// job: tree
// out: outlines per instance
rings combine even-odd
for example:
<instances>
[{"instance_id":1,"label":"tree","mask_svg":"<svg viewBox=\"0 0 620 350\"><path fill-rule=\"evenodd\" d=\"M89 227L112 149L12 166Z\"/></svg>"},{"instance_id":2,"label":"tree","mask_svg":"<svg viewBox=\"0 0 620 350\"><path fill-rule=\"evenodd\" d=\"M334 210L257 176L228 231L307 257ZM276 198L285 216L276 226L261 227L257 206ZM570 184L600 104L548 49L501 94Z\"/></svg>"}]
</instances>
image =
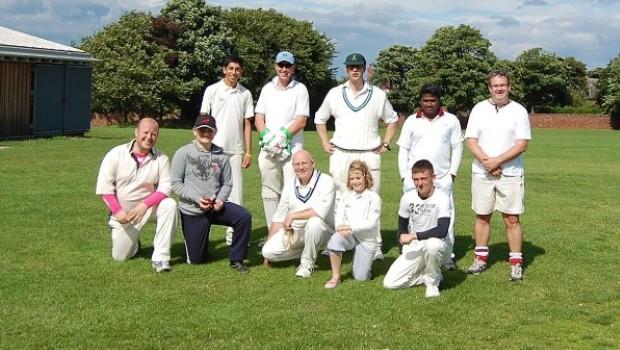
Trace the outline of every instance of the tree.
<instances>
[{"instance_id":1,"label":"tree","mask_svg":"<svg viewBox=\"0 0 620 350\"><path fill-rule=\"evenodd\" d=\"M190 87L189 96L183 96L177 101L182 107L182 117L192 119L198 114L204 90L208 84L221 78L221 64L226 56L235 52L232 42L232 36L230 30L227 26L222 11L219 7L207 6L204 0L170 0L162 10L160 15L155 23L163 23L163 33L169 33L178 27L178 34L171 36L159 35L157 40L167 39L166 43L176 56L173 60L177 63L174 68L175 74Z\"/></svg>"},{"instance_id":2,"label":"tree","mask_svg":"<svg viewBox=\"0 0 620 350\"><path fill-rule=\"evenodd\" d=\"M567 77L569 102L570 105L579 105L588 99L588 95L587 69L586 64L572 57L563 58L567 73Z\"/></svg>"},{"instance_id":3,"label":"tree","mask_svg":"<svg viewBox=\"0 0 620 350\"><path fill-rule=\"evenodd\" d=\"M535 107L540 107L547 108L551 106L564 106L569 104L569 72L565 63L561 58L554 54L545 51L541 48L534 48L523 51L517 58L516 62L518 69L518 78L522 86L524 103L531 112L534 112Z\"/></svg>"},{"instance_id":4,"label":"tree","mask_svg":"<svg viewBox=\"0 0 620 350\"><path fill-rule=\"evenodd\" d=\"M166 58L171 51L151 40L151 29L152 17L146 13L136 12L129 12L120 18L118 22L111 24L89 37L82 39L80 48L92 54L97 60L93 65L92 110L98 112L120 114L126 122L127 114L132 112L157 117L177 111L179 106L170 100L171 95L180 100L185 98L190 91L190 86L178 77L168 64Z\"/></svg>"},{"instance_id":5,"label":"tree","mask_svg":"<svg viewBox=\"0 0 620 350\"><path fill-rule=\"evenodd\" d=\"M456 113L468 114L474 104L488 96L486 78L496 60L495 56L490 50L491 43L481 35L479 30L467 25L461 25L457 27L450 26L439 28L420 50L415 59L418 63L415 68L407 72L407 88L410 94L415 97L411 108L417 103L417 95L421 86L426 83L435 83L442 87L444 92L443 103L450 110Z\"/></svg>"},{"instance_id":6,"label":"tree","mask_svg":"<svg viewBox=\"0 0 620 350\"><path fill-rule=\"evenodd\" d=\"M497 70L505 72L508 74L511 80L511 87L510 98L517 101L522 102L523 100L523 84L521 83L519 70L517 64L513 61L503 59L496 61L492 69L493 70Z\"/></svg>"},{"instance_id":7,"label":"tree","mask_svg":"<svg viewBox=\"0 0 620 350\"><path fill-rule=\"evenodd\" d=\"M601 77L599 81L599 91L601 94L601 105L607 113L610 113L616 117L620 114L620 54L616 58L612 59L606 68L601 73Z\"/></svg>"},{"instance_id":8,"label":"tree","mask_svg":"<svg viewBox=\"0 0 620 350\"><path fill-rule=\"evenodd\" d=\"M240 56L246 61L246 73L242 82L253 94L257 100L263 85L275 74L273 67L275 56L280 50L288 50L294 54L297 66L296 71L297 78L307 86L310 98L311 111L315 111L322 101L328 89L334 85L334 70L330 68L331 62L335 54L335 46L328 37L314 29L312 23L291 18L273 10L234 8L224 13L226 23L232 32L235 46Z\"/></svg>"},{"instance_id":9,"label":"tree","mask_svg":"<svg viewBox=\"0 0 620 350\"><path fill-rule=\"evenodd\" d=\"M380 51L376 62L373 66L372 82L388 91L388 97L395 110L399 112L412 112L411 105L415 103L408 89L406 88L407 84L406 75L415 68L417 63L416 56L419 51L415 48L399 45L395 45Z\"/></svg>"}]
</instances>

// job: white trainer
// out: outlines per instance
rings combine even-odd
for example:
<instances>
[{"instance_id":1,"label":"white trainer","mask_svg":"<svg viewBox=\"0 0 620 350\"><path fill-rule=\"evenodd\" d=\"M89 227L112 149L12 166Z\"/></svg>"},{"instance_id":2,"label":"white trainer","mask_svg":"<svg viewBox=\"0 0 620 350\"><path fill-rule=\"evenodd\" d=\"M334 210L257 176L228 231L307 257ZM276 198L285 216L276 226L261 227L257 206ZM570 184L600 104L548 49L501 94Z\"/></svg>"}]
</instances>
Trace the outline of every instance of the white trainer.
<instances>
[{"instance_id":1,"label":"white trainer","mask_svg":"<svg viewBox=\"0 0 620 350\"><path fill-rule=\"evenodd\" d=\"M159 273L163 272L167 272L171 271L171 269L169 261L153 261L152 264L153 269L154 267L155 272Z\"/></svg>"},{"instance_id":2,"label":"white trainer","mask_svg":"<svg viewBox=\"0 0 620 350\"><path fill-rule=\"evenodd\" d=\"M313 271L313 267L312 266L308 266L304 264L301 264L298 268L296 272L295 276L303 278L307 278L311 277Z\"/></svg>"},{"instance_id":3,"label":"white trainer","mask_svg":"<svg viewBox=\"0 0 620 350\"><path fill-rule=\"evenodd\" d=\"M379 249L377 249L373 258L373 260L382 260L380 261L384 260L384 256L381 250Z\"/></svg>"},{"instance_id":4,"label":"white trainer","mask_svg":"<svg viewBox=\"0 0 620 350\"><path fill-rule=\"evenodd\" d=\"M430 284L426 286L425 298L432 298L439 297L440 295L439 289L437 285L430 285Z\"/></svg>"},{"instance_id":5,"label":"white trainer","mask_svg":"<svg viewBox=\"0 0 620 350\"><path fill-rule=\"evenodd\" d=\"M513 264L515 265L511 265L511 273L510 280L513 281L522 281L523 279L523 268L521 264Z\"/></svg>"}]
</instances>

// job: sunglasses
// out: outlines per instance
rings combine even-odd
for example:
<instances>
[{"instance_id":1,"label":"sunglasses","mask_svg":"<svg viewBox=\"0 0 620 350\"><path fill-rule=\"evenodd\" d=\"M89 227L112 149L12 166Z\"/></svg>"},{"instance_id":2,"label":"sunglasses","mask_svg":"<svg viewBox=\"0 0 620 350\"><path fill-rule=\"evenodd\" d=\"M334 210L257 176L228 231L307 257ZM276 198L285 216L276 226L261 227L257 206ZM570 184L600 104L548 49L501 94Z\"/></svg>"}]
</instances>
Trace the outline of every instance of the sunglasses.
<instances>
[{"instance_id":1,"label":"sunglasses","mask_svg":"<svg viewBox=\"0 0 620 350\"><path fill-rule=\"evenodd\" d=\"M281 63L277 63L278 67L283 68L291 68L292 66L292 64L284 62L279 62Z\"/></svg>"}]
</instances>

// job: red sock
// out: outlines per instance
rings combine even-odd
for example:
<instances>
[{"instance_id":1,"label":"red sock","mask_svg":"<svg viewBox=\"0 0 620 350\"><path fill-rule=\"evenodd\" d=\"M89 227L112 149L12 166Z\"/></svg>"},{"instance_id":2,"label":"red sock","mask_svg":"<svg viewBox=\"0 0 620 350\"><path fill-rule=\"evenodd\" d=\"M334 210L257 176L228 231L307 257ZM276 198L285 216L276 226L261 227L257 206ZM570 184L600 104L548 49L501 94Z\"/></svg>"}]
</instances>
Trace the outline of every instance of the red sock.
<instances>
[{"instance_id":1,"label":"red sock","mask_svg":"<svg viewBox=\"0 0 620 350\"><path fill-rule=\"evenodd\" d=\"M521 252L510 252L509 255L509 260L511 265L522 265L523 261L522 254Z\"/></svg>"},{"instance_id":2,"label":"red sock","mask_svg":"<svg viewBox=\"0 0 620 350\"><path fill-rule=\"evenodd\" d=\"M489 250L488 246L476 246L474 251L476 259L477 259L486 263L488 259L489 251Z\"/></svg>"}]
</instances>

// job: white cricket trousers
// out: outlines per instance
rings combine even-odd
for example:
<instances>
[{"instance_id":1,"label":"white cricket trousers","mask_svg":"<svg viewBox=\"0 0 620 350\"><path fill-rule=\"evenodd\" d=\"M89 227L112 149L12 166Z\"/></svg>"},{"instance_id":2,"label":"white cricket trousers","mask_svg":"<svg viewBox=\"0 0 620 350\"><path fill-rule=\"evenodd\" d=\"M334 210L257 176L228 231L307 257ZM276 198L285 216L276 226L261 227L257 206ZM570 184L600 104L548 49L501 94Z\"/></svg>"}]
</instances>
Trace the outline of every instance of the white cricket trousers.
<instances>
[{"instance_id":1,"label":"white cricket trousers","mask_svg":"<svg viewBox=\"0 0 620 350\"><path fill-rule=\"evenodd\" d=\"M264 212L268 231L270 229L273 215L274 215L280 199L285 180L291 179L295 176L292 164L292 156L287 159L286 161L282 162L268 156L267 153L261 150L259 154L258 161L259 168L261 175L261 179L262 185L261 194L263 202Z\"/></svg>"},{"instance_id":2,"label":"white cricket trousers","mask_svg":"<svg viewBox=\"0 0 620 350\"><path fill-rule=\"evenodd\" d=\"M170 251L176 228L177 214L177 204L175 200L171 198L164 198L159 204L148 209L140 223L135 224L121 224L112 216L108 223L111 229L112 247L112 258L117 261L123 261L131 258L138 252L138 241L141 229L149 221L156 221L156 230L153 242L154 248L151 261L170 261Z\"/></svg>"},{"instance_id":3,"label":"white cricket trousers","mask_svg":"<svg viewBox=\"0 0 620 350\"><path fill-rule=\"evenodd\" d=\"M238 154L228 154L230 164L232 173L232 190L229 196L229 201L240 206L243 206L243 187L244 185L242 173L242 169L241 165L244 155Z\"/></svg>"},{"instance_id":4,"label":"white cricket trousers","mask_svg":"<svg viewBox=\"0 0 620 350\"><path fill-rule=\"evenodd\" d=\"M383 281L384 287L390 289L406 288L422 284L438 286L442 279L441 266L445 254L446 244L442 239L434 238L430 238L422 241L417 240L403 246L401 254L390 267Z\"/></svg>"},{"instance_id":5,"label":"white cricket trousers","mask_svg":"<svg viewBox=\"0 0 620 350\"><path fill-rule=\"evenodd\" d=\"M301 265L310 266L314 266L318 253L319 249L325 245L334 229L330 227L323 220L318 217L313 217L307 220L297 220L293 221L292 228L303 240L304 244L300 247L293 247L286 249L284 245L284 231L280 230L268 239L262 249L262 253L263 257L270 261L275 262L291 260L297 259L301 257L300 261Z\"/></svg>"},{"instance_id":6,"label":"white cricket trousers","mask_svg":"<svg viewBox=\"0 0 620 350\"><path fill-rule=\"evenodd\" d=\"M243 207L243 180L242 169L241 165L244 155L238 154L227 154L229 158L229 162L231 167L232 179L232 188L228 200L230 202L238 205ZM232 227L227 227L227 238L226 236L227 244L232 241L232 235L233 231Z\"/></svg>"},{"instance_id":7,"label":"white cricket trousers","mask_svg":"<svg viewBox=\"0 0 620 350\"><path fill-rule=\"evenodd\" d=\"M434 184L435 188L445 193L450 198L451 212L451 217L447 235L444 239L447 245L444 259L444 263L450 262L453 252L455 240L454 231L454 227L456 219L455 212L455 206L453 192L453 182L451 174L446 174L445 176L435 179ZM415 190L415 185L411 176L404 178L403 185L403 194L411 190Z\"/></svg>"}]
</instances>

